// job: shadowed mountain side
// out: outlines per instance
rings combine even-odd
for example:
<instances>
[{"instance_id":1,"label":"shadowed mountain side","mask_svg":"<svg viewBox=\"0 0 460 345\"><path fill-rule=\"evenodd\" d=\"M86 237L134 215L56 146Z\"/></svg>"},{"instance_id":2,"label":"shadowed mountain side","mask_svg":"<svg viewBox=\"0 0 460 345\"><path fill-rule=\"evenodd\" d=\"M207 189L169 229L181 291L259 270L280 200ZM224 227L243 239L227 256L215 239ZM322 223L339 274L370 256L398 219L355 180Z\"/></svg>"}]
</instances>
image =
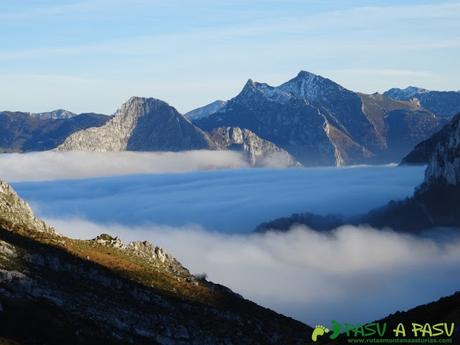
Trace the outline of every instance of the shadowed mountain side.
<instances>
[{"instance_id":1,"label":"shadowed mountain side","mask_svg":"<svg viewBox=\"0 0 460 345\"><path fill-rule=\"evenodd\" d=\"M3 183L0 192L0 337L23 344L162 344L305 344L311 330L308 326L264 308L244 299L227 288L207 281L205 276L193 276L176 260L161 249L148 242L132 242L125 245L119 239L104 235L88 241L70 239L55 233L54 229L45 226L43 222L35 218L28 207L7 184Z\"/></svg>"}]
</instances>

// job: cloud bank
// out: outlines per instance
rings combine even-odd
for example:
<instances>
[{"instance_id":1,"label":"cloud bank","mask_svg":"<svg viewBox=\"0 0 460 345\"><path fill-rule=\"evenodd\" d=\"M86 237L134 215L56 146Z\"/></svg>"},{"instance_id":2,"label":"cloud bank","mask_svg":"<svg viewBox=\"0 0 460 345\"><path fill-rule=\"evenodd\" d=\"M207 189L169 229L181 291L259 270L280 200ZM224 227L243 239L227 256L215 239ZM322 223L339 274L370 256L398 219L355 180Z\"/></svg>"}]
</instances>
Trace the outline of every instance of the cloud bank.
<instances>
[{"instance_id":1,"label":"cloud bank","mask_svg":"<svg viewBox=\"0 0 460 345\"><path fill-rule=\"evenodd\" d=\"M53 218L58 217L79 217L99 223L118 223L126 225L162 224L176 227L197 224L209 229L228 232L249 232L262 222L294 213L308 211L323 214L331 213L350 214L365 212L372 208L383 205L392 199L400 199L412 194L414 189L423 179L423 167L356 167L350 168L257 169L240 169L192 172L179 174L156 174L121 176L75 180L17 183L13 184L18 193L29 202L40 216ZM65 166L60 162L56 165L46 166L47 174L65 174L74 173L74 167L79 170L82 176L94 173L93 165L103 167L105 163L87 160ZM144 161L139 158L139 167L132 166L133 160L126 162L126 168L142 170ZM41 176L41 169L24 172L31 177ZM117 173L116 168L108 168L100 173ZM177 164L183 166L185 159ZM15 171L21 172L19 165Z\"/></svg>"},{"instance_id":2,"label":"cloud bank","mask_svg":"<svg viewBox=\"0 0 460 345\"><path fill-rule=\"evenodd\" d=\"M238 168L250 167L241 154L230 151L215 151L199 150L197 151L173 152L58 152L49 151L21 154L17 153L0 155L0 178L10 182L21 181L39 181L61 179L71 179L145 173L176 173L203 170ZM276 161L267 161L268 166L280 163Z\"/></svg>"},{"instance_id":3,"label":"cloud bank","mask_svg":"<svg viewBox=\"0 0 460 345\"><path fill-rule=\"evenodd\" d=\"M243 235L233 235L211 232L199 227L186 227L180 228L152 226L140 227L128 227L117 225L105 226L77 219L49 219L48 222L56 226L64 234L80 238L91 238L103 232L119 236L126 241L147 239L164 248L175 256L194 273L208 273L209 280L224 284L249 299L310 324L329 322L334 319L346 322L360 322L378 319L397 310L403 310L432 301L457 290L460 282L460 238L451 234L448 241L416 237L364 227L345 226L330 233L319 233L304 227L298 227L287 233L274 233Z\"/></svg>"}]
</instances>

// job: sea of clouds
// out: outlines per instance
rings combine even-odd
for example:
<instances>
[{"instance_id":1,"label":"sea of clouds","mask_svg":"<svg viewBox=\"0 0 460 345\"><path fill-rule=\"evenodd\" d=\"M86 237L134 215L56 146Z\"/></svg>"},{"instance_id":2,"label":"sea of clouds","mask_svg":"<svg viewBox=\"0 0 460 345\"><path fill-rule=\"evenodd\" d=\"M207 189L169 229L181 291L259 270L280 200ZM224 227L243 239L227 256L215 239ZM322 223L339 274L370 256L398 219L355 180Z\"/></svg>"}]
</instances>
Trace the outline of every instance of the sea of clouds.
<instances>
[{"instance_id":1,"label":"sea of clouds","mask_svg":"<svg viewBox=\"0 0 460 345\"><path fill-rule=\"evenodd\" d=\"M380 318L390 313L432 301L457 290L460 282L460 241L454 233L444 231L442 236L414 236L369 228L346 226L329 233L319 233L304 227L297 227L286 233L255 234L250 232L259 222L301 211L350 214L363 212L392 200L409 196L423 178L423 167L370 167L289 169L250 169L239 154L195 151L186 153L102 153L98 154L76 153L48 153L0 156L0 177L12 181L19 194L32 204L34 210L62 233L77 238L91 238L103 232L119 236L125 241L149 239L175 256L194 273L207 273L210 280L226 285L242 295L263 305L312 324L336 320L346 322L367 321Z\"/></svg>"},{"instance_id":2,"label":"sea of clouds","mask_svg":"<svg viewBox=\"0 0 460 345\"><path fill-rule=\"evenodd\" d=\"M271 168L249 169L238 154L223 152L195 151L188 153L170 153L166 154L146 153L123 153L119 156L113 153L53 153L22 155L0 156L0 176L8 177L20 195L30 202L40 216L51 218L76 216L98 223L108 224L139 225L150 224L176 226L199 225L208 229L235 233L252 231L259 223L298 212L308 211L323 214L329 213L350 214L365 212L372 208L383 205L390 200L402 198L412 194L413 188L423 180L423 167L398 168L393 166L333 168L276 169ZM69 181L68 177L78 178Z\"/></svg>"}]
</instances>

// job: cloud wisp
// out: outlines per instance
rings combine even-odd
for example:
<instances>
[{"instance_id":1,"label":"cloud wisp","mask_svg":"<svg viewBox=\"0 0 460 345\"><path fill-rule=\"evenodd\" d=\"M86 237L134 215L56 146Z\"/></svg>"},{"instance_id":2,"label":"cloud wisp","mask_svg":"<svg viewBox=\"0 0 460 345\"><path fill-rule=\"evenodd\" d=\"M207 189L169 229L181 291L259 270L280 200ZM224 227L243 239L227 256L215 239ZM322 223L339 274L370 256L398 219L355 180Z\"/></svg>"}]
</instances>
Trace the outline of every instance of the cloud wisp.
<instances>
[{"instance_id":1,"label":"cloud wisp","mask_svg":"<svg viewBox=\"0 0 460 345\"><path fill-rule=\"evenodd\" d=\"M226 285L246 297L266 306L311 324L327 322L333 319L349 322L361 322L374 320L396 311L410 308L452 293L458 289L460 268L460 239L452 235L447 242L361 227L346 226L329 233L319 233L304 227L293 228L290 233L274 233L243 235L231 235L206 231L200 227L184 227L180 228L155 226L129 227L118 225L106 226L77 219L49 219L63 234L79 238L91 238L103 232L119 236L125 241L147 239L164 248L175 256L194 273L207 273L210 280Z\"/></svg>"}]
</instances>

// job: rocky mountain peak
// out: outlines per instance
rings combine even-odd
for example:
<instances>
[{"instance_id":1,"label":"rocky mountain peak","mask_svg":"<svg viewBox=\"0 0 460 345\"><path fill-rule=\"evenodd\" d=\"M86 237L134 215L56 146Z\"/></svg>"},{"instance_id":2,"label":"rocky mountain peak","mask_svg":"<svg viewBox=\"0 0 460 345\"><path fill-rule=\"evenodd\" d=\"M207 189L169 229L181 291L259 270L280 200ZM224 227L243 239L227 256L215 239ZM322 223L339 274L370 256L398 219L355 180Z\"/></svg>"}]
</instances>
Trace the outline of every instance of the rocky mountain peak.
<instances>
[{"instance_id":1,"label":"rocky mountain peak","mask_svg":"<svg viewBox=\"0 0 460 345\"><path fill-rule=\"evenodd\" d=\"M87 151L175 151L199 149L211 149L215 146L206 134L200 129L196 127L173 107L167 103L155 98L132 97L120 107L113 118L102 127L92 128L77 132L70 136L66 140L58 149L62 151L74 150Z\"/></svg>"},{"instance_id":2,"label":"rocky mountain peak","mask_svg":"<svg viewBox=\"0 0 460 345\"><path fill-rule=\"evenodd\" d=\"M282 104L287 102L293 97L277 87L270 86L266 83L255 82L250 78L246 83L241 92L234 99L236 102L250 106L260 101L260 100L265 101L277 102Z\"/></svg>"},{"instance_id":3,"label":"rocky mountain peak","mask_svg":"<svg viewBox=\"0 0 460 345\"><path fill-rule=\"evenodd\" d=\"M115 115L126 118L126 117L139 118L143 116L151 114L155 111L161 108L171 107L169 104L161 100L154 98L150 98L134 96L129 99L129 100L122 104L122 105Z\"/></svg>"},{"instance_id":4,"label":"rocky mountain peak","mask_svg":"<svg viewBox=\"0 0 460 345\"><path fill-rule=\"evenodd\" d=\"M279 90L290 94L295 97L309 101L317 101L322 99L329 94L333 93L337 93L345 89L338 84L328 79L306 71L300 71L297 76L278 87Z\"/></svg>"},{"instance_id":5,"label":"rocky mountain peak","mask_svg":"<svg viewBox=\"0 0 460 345\"><path fill-rule=\"evenodd\" d=\"M27 230L37 231L40 232L55 233L55 229L47 225L41 220L35 217L32 210L28 204L20 198L10 185L0 180L0 227L8 229Z\"/></svg>"}]
</instances>

